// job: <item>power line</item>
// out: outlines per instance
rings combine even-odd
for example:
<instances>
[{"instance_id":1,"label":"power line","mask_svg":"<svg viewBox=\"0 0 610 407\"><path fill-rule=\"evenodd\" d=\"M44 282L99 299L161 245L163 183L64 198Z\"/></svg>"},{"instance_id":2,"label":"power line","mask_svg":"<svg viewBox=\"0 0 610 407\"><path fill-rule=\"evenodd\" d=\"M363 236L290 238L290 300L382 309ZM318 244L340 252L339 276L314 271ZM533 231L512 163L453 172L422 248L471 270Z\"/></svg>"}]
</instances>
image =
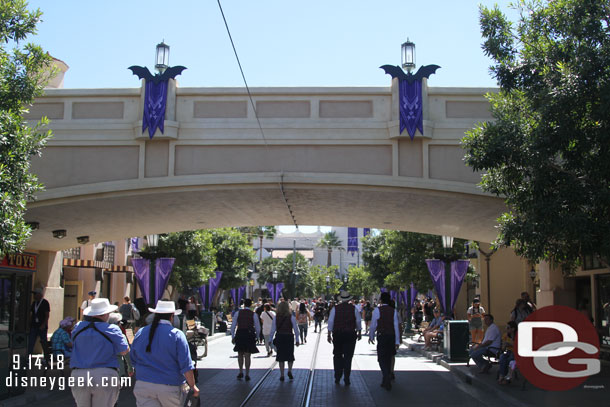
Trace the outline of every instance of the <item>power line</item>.
<instances>
[{"instance_id":1,"label":"power line","mask_svg":"<svg viewBox=\"0 0 610 407\"><path fill-rule=\"evenodd\" d=\"M230 30L221 5L220 0L217 0L218 5L227 31L237 62L252 108L267 152L270 153L269 148L262 125L259 118L254 101L242 67ZM298 225L291 208L286 197L283 185L283 169L280 167L280 179L279 186L282 197L295 227L298 229Z\"/></svg>"}]
</instances>

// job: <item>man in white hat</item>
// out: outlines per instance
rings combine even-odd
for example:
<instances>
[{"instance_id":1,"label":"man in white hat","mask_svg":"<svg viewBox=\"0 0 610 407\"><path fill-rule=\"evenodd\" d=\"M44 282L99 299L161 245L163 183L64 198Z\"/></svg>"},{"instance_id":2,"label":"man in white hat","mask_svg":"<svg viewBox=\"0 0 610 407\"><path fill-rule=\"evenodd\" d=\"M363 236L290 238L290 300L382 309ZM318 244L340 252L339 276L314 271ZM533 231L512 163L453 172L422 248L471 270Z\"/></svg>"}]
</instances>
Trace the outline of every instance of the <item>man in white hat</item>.
<instances>
[{"instance_id":1,"label":"man in white hat","mask_svg":"<svg viewBox=\"0 0 610 407\"><path fill-rule=\"evenodd\" d=\"M337 300L342 301L331 310L328 321L328 342L333 344L333 360L335 379L335 383L339 383L342 376L347 387L350 383L351 365L356 343L356 340L361 340L361 318L360 314L355 306L348 301L352 298L347 291L341 290Z\"/></svg>"},{"instance_id":2,"label":"man in white hat","mask_svg":"<svg viewBox=\"0 0 610 407\"><path fill-rule=\"evenodd\" d=\"M132 344L131 360L135 368L137 380L134 389L134 393L138 406L182 407L188 394L187 384L193 391L193 397L199 397L199 390L195 383L194 371L195 365L192 360L185 334L179 329L173 327L174 315L181 315L182 309L176 310L174 301L159 300L155 309L149 308L150 312L154 314L153 322L138 331Z\"/></svg>"},{"instance_id":3,"label":"man in white hat","mask_svg":"<svg viewBox=\"0 0 610 407\"><path fill-rule=\"evenodd\" d=\"M110 304L107 298L93 299L88 307L84 311L84 320L78 323L72 333L73 350L70 365L76 385L70 389L78 407L101 407L114 406L119 396L120 386L118 371L119 365L117 355L126 355L129 351L127 340L118 326L107 324L110 313L114 312L118 307ZM83 385L78 385L80 380Z\"/></svg>"}]
</instances>

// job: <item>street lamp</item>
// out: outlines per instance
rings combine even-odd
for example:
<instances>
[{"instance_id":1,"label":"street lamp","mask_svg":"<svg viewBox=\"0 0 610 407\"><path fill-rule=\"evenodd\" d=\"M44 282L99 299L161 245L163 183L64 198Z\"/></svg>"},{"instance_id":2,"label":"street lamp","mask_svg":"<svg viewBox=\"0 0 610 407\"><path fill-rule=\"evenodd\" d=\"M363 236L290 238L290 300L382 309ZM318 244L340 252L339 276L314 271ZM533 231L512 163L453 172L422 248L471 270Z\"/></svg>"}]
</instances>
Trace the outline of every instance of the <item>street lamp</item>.
<instances>
[{"instance_id":1,"label":"street lamp","mask_svg":"<svg viewBox=\"0 0 610 407\"><path fill-rule=\"evenodd\" d=\"M328 274L325 279L326 281L326 299L329 300L329 296L330 282L330 277Z\"/></svg>"},{"instance_id":2,"label":"street lamp","mask_svg":"<svg viewBox=\"0 0 610 407\"><path fill-rule=\"evenodd\" d=\"M410 73L415 67L415 44L407 38L407 41L401 45L401 51L402 67Z\"/></svg>"},{"instance_id":3,"label":"street lamp","mask_svg":"<svg viewBox=\"0 0 610 407\"><path fill-rule=\"evenodd\" d=\"M446 254L446 249L452 249L453 245L453 236L442 236L442 242L445 254L443 260L445 267L445 296L444 294L445 303L443 307L445 311L445 316L450 317L451 313L451 300L450 296L451 290L451 265L449 257Z\"/></svg>"},{"instance_id":4,"label":"street lamp","mask_svg":"<svg viewBox=\"0 0 610 407\"><path fill-rule=\"evenodd\" d=\"M535 281L537 273L536 272L534 265L532 265L530 272L529 270L529 275L532 281L533 298L534 304L536 301L536 290Z\"/></svg>"},{"instance_id":5,"label":"street lamp","mask_svg":"<svg viewBox=\"0 0 610 407\"><path fill-rule=\"evenodd\" d=\"M272 272L273 284L273 293L271 293L271 297L276 304L277 300L275 297L276 295L276 287L278 275L278 271L277 270L273 270Z\"/></svg>"},{"instance_id":6,"label":"street lamp","mask_svg":"<svg viewBox=\"0 0 610 407\"><path fill-rule=\"evenodd\" d=\"M157 44L156 49L156 59L155 57L156 62L155 67L160 74L162 74L168 68L169 64L169 55L170 47L162 41L161 43Z\"/></svg>"},{"instance_id":7,"label":"street lamp","mask_svg":"<svg viewBox=\"0 0 610 407\"><path fill-rule=\"evenodd\" d=\"M149 262L150 260L149 277L149 305L154 308L156 306L155 302L156 296L155 276L156 270L155 264L158 257L160 257L157 252L158 240L159 235L155 234L146 235L147 240L147 244L150 249L150 255Z\"/></svg>"}]
</instances>

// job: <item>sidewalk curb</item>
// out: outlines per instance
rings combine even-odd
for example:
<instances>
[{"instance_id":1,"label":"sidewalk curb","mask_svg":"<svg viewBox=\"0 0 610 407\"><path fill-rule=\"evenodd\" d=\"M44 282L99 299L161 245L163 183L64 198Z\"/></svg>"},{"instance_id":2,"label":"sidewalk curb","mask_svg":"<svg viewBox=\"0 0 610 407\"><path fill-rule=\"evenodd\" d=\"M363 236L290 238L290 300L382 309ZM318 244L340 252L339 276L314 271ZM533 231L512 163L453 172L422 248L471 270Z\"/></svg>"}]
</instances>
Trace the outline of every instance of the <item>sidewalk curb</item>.
<instances>
[{"instance_id":1,"label":"sidewalk curb","mask_svg":"<svg viewBox=\"0 0 610 407\"><path fill-rule=\"evenodd\" d=\"M56 393L47 390L43 391L39 390L30 390L32 391L27 391L23 394L11 397L5 400L0 401L0 407L15 407L28 405L32 403L36 403L40 401L50 397Z\"/></svg>"},{"instance_id":2,"label":"sidewalk curb","mask_svg":"<svg viewBox=\"0 0 610 407\"><path fill-rule=\"evenodd\" d=\"M417 353L429 359L443 367L460 379L469 385L476 386L477 388L492 394L500 398L508 405L523 406L523 402L514 397L509 393L498 387L492 386L471 373L463 370L461 365L453 364L443 358L443 354L439 352L428 351L424 351L423 344L418 344L408 340L403 340L402 343L407 346L409 350Z\"/></svg>"}]
</instances>

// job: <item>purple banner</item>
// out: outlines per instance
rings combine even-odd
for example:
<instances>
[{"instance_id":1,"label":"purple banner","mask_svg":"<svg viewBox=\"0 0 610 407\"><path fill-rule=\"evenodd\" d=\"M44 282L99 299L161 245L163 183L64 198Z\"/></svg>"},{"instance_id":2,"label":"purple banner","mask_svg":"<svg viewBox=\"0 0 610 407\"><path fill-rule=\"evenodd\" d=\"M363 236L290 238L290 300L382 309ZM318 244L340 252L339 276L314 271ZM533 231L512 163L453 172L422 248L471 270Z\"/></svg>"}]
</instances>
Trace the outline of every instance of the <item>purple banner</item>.
<instances>
[{"instance_id":1,"label":"purple banner","mask_svg":"<svg viewBox=\"0 0 610 407\"><path fill-rule=\"evenodd\" d=\"M163 80L157 83L152 80L146 80L144 103L144 109L142 121L142 134L148 127L149 138L152 139L158 127L163 135L164 130L164 119L166 108L167 96L168 80Z\"/></svg>"},{"instance_id":2,"label":"purple banner","mask_svg":"<svg viewBox=\"0 0 610 407\"><path fill-rule=\"evenodd\" d=\"M418 292L413 283L410 283L410 299L411 303L410 305L411 307L416 299Z\"/></svg>"},{"instance_id":3,"label":"purple banner","mask_svg":"<svg viewBox=\"0 0 610 407\"><path fill-rule=\"evenodd\" d=\"M404 304L408 309L409 305L408 290L404 290L406 291L400 291L399 294L399 298L402 304Z\"/></svg>"},{"instance_id":4,"label":"purple banner","mask_svg":"<svg viewBox=\"0 0 610 407\"><path fill-rule=\"evenodd\" d=\"M358 228L348 227L348 231L347 252L352 254L353 257L354 252L358 252Z\"/></svg>"},{"instance_id":5,"label":"purple banner","mask_svg":"<svg viewBox=\"0 0 610 407\"><path fill-rule=\"evenodd\" d=\"M134 274L139 287L146 304L150 304L149 298L150 282L149 283L150 264L149 260L141 258L131 259L133 270L134 268Z\"/></svg>"},{"instance_id":6,"label":"purple banner","mask_svg":"<svg viewBox=\"0 0 610 407\"><path fill-rule=\"evenodd\" d=\"M401 79L399 82L399 96L400 134L406 129L412 141L418 129L423 136L423 120L422 87L422 80L416 80L410 83L406 80Z\"/></svg>"},{"instance_id":7,"label":"purple banner","mask_svg":"<svg viewBox=\"0 0 610 407\"><path fill-rule=\"evenodd\" d=\"M207 294L209 290L207 285L202 285L204 286L200 286L198 290L201 298L201 303L203 308L207 308Z\"/></svg>"},{"instance_id":8,"label":"purple banner","mask_svg":"<svg viewBox=\"0 0 610 407\"><path fill-rule=\"evenodd\" d=\"M266 286L270 296L273 301L273 303L275 303L274 294L274 284L267 281Z\"/></svg>"},{"instance_id":9,"label":"purple banner","mask_svg":"<svg viewBox=\"0 0 610 407\"><path fill-rule=\"evenodd\" d=\"M244 285L245 286L240 286L237 290L237 302L240 303L242 298L246 297L245 296L246 290L246 286Z\"/></svg>"},{"instance_id":10,"label":"purple banner","mask_svg":"<svg viewBox=\"0 0 610 407\"><path fill-rule=\"evenodd\" d=\"M440 260L430 260L426 260L426 261L437 295L441 304L440 304L443 309L446 308L445 295L445 263ZM446 309L444 313L448 313Z\"/></svg>"},{"instance_id":11,"label":"purple banner","mask_svg":"<svg viewBox=\"0 0 610 407\"><path fill-rule=\"evenodd\" d=\"M155 287L155 305L159 299L163 298L163 294L168 284L175 258L159 258L156 262Z\"/></svg>"},{"instance_id":12,"label":"purple banner","mask_svg":"<svg viewBox=\"0 0 610 407\"><path fill-rule=\"evenodd\" d=\"M223 272L221 271L217 271L216 273L216 277L212 278L209 279L208 304L211 307L213 303L214 294L215 295L218 289L219 284L222 277Z\"/></svg>"},{"instance_id":13,"label":"purple banner","mask_svg":"<svg viewBox=\"0 0 610 407\"><path fill-rule=\"evenodd\" d=\"M394 290L390 290L390 295L391 299L395 301L395 305L398 305L396 304L398 297L398 292Z\"/></svg>"},{"instance_id":14,"label":"purple banner","mask_svg":"<svg viewBox=\"0 0 610 407\"><path fill-rule=\"evenodd\" d=\"M137 237L135 237L130 239L131 248L133 252L137 252L139 249L139 238Z\"/></svg>"},{"instance_id":15,"label":"purple banner","mask_svg":"<svg viewBox=\"0 0 610 407\"><path fill-rule=\"evenodd\" d=\"M469 260L458 260L451 263L451 310L455 306L462 284L470 263Z\"/></svg>"},{"instance_id":16,"label":"purple banner","mask_svg":"<svg viewBox=\"0 0 610 407\"><path fill-rule=\"evenodd\" d=\"M380 290L381 293L389 291L386 289L388 288L383 287L381 287Z\"/></svg>"},{"instance_id":17,"label":"purple banner","mask_svg":"<svg viewBox=\"0 0 610 407\"><path fill-rule=\"evenodd\" d=\"M277 302L282 296L282 291L284 287L284 283L282 282L280 282L276 284L275 291L275 302Z\"/></svg>"},{"instance_id":18,"label":"purple banner","mask_svg":"<svg viewBox=\"0 0 610 407\"><path fill-rule=\"evenodd\" d=\"M363 231L363 236L368 236L370 234L370 230L372 229L368 228L364 228Z\"/></svg>"}]
</instances>

